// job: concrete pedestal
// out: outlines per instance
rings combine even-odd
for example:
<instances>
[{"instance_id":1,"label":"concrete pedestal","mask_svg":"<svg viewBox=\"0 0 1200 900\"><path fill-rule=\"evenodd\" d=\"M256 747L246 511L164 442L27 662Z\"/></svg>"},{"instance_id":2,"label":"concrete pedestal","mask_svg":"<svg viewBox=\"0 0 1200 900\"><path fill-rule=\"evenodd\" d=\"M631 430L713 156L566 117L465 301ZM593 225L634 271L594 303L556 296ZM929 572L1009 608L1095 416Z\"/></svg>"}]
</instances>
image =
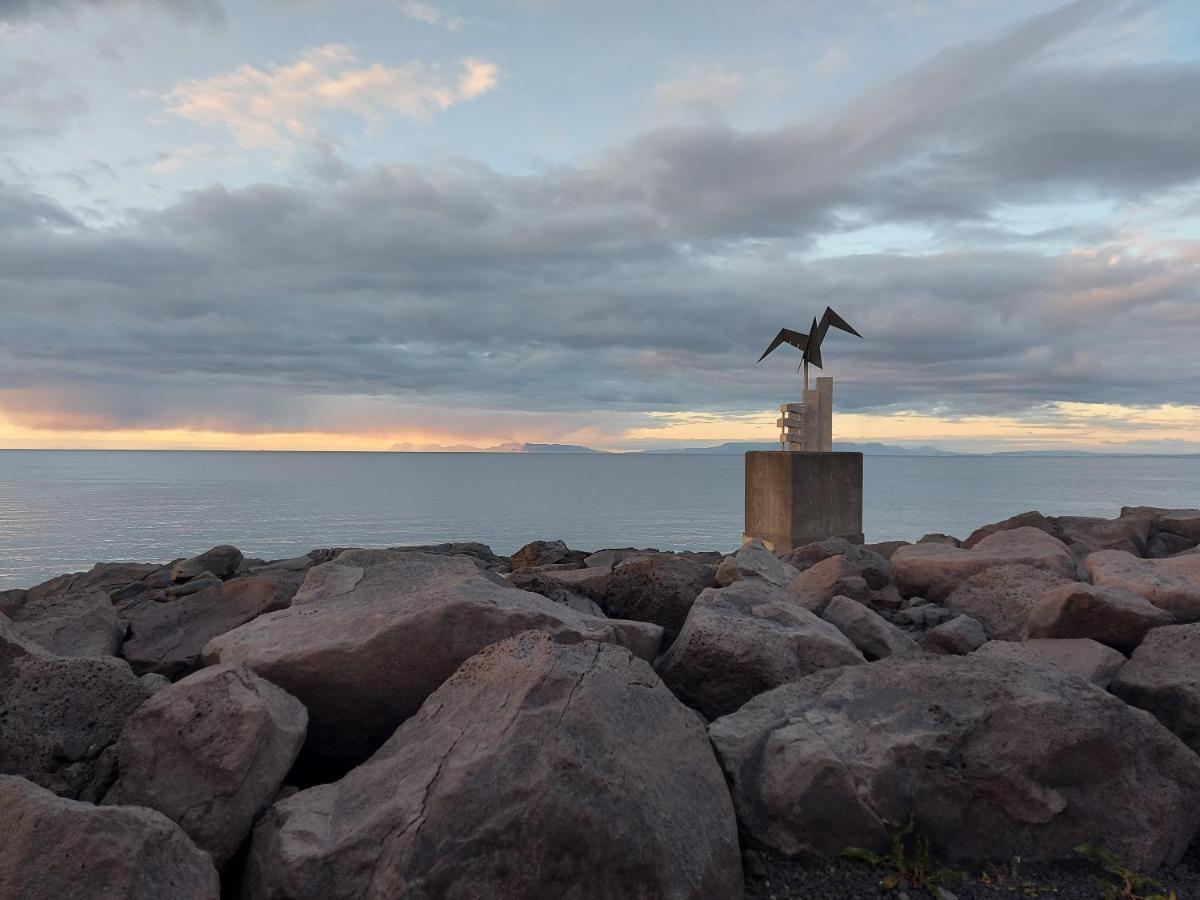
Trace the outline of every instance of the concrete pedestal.
<instances>
[{"instance_id":1,"label":"concrete pedestal","mask_svg":"<svg viewBox=\"0 0 1200 900\"><path fill-rule=\"evenodd\" d=\"M828 452L752 451L745 454L745 541L759 538L774 552L785 552L799 546L837 536L855 543L863 543L862 514L863 458L861 453Z\"/></svg>"}]
</instances>

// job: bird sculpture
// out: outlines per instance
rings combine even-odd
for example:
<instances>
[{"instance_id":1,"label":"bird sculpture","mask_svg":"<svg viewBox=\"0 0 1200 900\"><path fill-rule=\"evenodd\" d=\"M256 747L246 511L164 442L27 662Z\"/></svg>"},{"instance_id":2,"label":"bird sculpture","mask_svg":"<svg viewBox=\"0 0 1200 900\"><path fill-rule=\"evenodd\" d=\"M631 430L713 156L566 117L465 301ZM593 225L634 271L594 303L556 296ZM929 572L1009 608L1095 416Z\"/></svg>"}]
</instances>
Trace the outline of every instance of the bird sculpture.
<instances>
[{"instance_id":1,"label":"bird sculpture","mask_svg":"<svg viewBox=\"0 0 1200 900\"><path fill-rule=\"evenodd\" d=\"M814 318L807 334L783 327L757 361L760 362L782 344L786 342L802 352L801 366L804 376L804 389L808 390L808 367L810 363L823 369L821 350L823 340L829 328L834 327L861 338L861 334L833 310L827 306L819 322Z\"/></svg>"}]
</instances>

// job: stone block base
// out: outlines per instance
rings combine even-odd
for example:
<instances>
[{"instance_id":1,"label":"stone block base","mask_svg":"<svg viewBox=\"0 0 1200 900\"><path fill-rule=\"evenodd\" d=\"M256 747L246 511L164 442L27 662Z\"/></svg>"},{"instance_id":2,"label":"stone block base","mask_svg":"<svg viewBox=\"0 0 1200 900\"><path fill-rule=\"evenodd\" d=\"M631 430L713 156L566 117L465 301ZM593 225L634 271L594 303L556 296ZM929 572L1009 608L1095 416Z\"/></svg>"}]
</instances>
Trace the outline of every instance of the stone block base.
<instances>
[{"instance_id":1,"label":"stone block base","mask_svg":"<svg viewBox=\"0 0 1200 900\"><path fill-rule=\"evenodd\" d=\"M863 543L862 514L863 458L861 453L826 452L752 451L745 454L745 542L757 538L775 552L786 552L799 546L837 536L855 543Z\"/></svg>"}]
</instances>

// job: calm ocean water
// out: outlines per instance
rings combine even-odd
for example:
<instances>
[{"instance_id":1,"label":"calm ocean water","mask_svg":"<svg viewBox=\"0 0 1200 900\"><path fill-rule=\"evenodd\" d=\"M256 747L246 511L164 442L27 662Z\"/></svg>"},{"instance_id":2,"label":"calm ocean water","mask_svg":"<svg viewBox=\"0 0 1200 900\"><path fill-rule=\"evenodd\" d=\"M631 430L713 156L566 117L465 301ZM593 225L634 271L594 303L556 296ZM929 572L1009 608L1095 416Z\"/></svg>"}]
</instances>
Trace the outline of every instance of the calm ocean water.
<instances>
[{"instance_id":1,"label":"calm ocean water","mask_svg":"<svg viewBox=\"0 0 1200 900\"><path fill-rule=\"evenodd\" d=\"M506 555L532 539L563 539L572 547L651 546L663 549L734 549L740 542L743 511L742 456L715 455L630 455L0 451L0 589L29 586L61 572L85 569L98 560L164 561L196 553L216 543L234 543L248 555L273 559L324 546L379 546L475 539ZM976 457L866 457L864 527L868 540L913 539L933 530L964 536L977 526L1035 507L1049 514L1114 516L1122 505L1200 506L1200 459L1149 457L1100 458Z\"/></svg>"}]
</instances>

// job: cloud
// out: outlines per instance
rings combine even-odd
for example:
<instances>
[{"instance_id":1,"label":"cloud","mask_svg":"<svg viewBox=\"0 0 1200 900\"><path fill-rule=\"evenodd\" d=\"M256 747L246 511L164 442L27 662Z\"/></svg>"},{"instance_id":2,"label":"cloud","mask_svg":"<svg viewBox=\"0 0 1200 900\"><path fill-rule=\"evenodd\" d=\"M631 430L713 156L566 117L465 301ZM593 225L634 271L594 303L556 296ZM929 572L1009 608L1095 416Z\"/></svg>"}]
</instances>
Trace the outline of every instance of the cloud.
<instances>
[{"instance_id":1,"label":"cloud","mask_svg":"<svg viewBox=\"0 0 1200 900\"><path fill-rule=\"evenodd\" d=\"M52 67L32 59L16 58L0 62L0 139L10 139L18 137L41 137L58 132L87 113L88 104L80 93L59 83L58 75Z\"/></svg>"},{"instance_id":2,"label":"cloud","mask_svg":"<svg viewBox=\"0 0 1200 900\"><path fill-rule=\"evenodd\" d=\"M460 17L449 15L437 6L417 0L402 0L400 7L403 14L409 18L428 25L440 26L452 31L457 31L462 25L464 20Z\"/></svg>"},{"instance_id":3,"label":"cloud","mask_svg":"<svg viewBox=\"0 0 1200 900\"><path fill-rule=\"evenodd\" d=\"M224 19L223 7L218 0L0 0L0 22L20 23L50 15L70 14L75 12L88 10L105 11L124 8L134 10L164 11L185 20L196 21L212 25L220 24Z\"/></svg>"},{"instance_id":4,"label":"cloud","mask_svg":"<svg viewBox=\"0 0 1200 900\"><path fill-rule=\"evenodd\" d=\"M394 68L377 63L364 65L347 45L329 44L306 50L294 63L258 68L247 64L215 77L182 82L162 97L170 114L204 125L228 128L243 147L283 149L319 137L325 118L338 112L355 116L371 128L379 128L392 116L421 120L465 100L474 99L493 89L499 76L496 65L474 57L464 60L457 82L452 82L436 67L413 61Z\"/></svg>"},{"instance_id":5,"label":"cloud","mask_svg":"<svg viewBox=\"0 0 1200 900\"><path fill-rule=\"evenodd\" d=\"M971 46L951 51L819 118L748 132L714 122L648 131L588 162L512 176L469 161L424 166L330 164L314 182L206 188L103 228L82 228L50 201L11 186L0 191L0 354L0 409L26 426L266 432L357 429L374 434L436 422L437 434L414 443L480 443L479 434L567 440L570 430L618 436L644 424L650 413L744 414L795 395L792 359L752 363L781 324L797 326L829 302L866 335L865 342L834 335L825 349L842 411L877 417L900 413L968 423L980 417L1030 424L1047 405L1069 403L1196 411L1200 378L1200 240L1157 235L1140 210L1198 190L1200 163L1177 148L1200 145L1196 65L1063 66L1046 52L1103 9L1075 4ZM1015 206L1036 216L1076 197L1085 207L1066 232L1034 241L1005 222ZM864 253L844 246L860 229L896 228L897 248Z\"/></svg>"},{"instance_id":6,"label":"cloud","mask_svg":"<svg viewBox=\"0 0 1200 900\"><path fill-rule=\"evenodd\" d=\"M831 75L843 69L848 62L848 57L843 48L837 45L829 45L813 64L813 69L823 75Z\"/></svg>"},{"instance_id":7,"label":"cloud","mask_svg":"<svg viewBox=\"0 0 1200 900\"><path fill-rule=\"evenodd\" d=\"M681 109L709 114L723 110L740 97L747 88L746 80L741 74L718 68L705 71L697 71L661 82L654 87L653 94L655 104L662 110Z\"/></svg>"}]
</instances>

